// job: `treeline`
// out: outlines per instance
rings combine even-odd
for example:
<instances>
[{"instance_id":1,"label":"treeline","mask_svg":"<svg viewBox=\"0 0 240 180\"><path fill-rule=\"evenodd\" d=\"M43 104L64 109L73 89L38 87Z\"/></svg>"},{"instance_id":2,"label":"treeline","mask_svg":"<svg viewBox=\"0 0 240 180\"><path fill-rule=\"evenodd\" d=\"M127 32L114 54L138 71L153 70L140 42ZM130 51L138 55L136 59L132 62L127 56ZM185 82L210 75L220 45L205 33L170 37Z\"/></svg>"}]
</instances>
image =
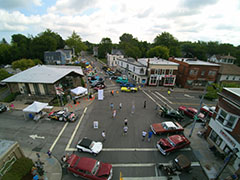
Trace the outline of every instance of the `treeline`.
<instances>
[{"instance_id":1,"label":"treeline","mask_svg":"<svg viewBox=\"0 0 240 180\"><path fill-rule=\"evenodd\" d=\"M21 34L16 34L12 35L11 43L7 43L4 37L0 43L0 65L10 64L14 61L21 59L38 59L43 61L44 55L44 51L54 51L62 48L66 45L71 48L74 48L77 55L80 55L80 51L87 51L91 53L94 46L98 46L98 54L99 58L105 58L107 53L111 53L111 49L121 49L124 53L126 57L140 58L143 57L158 57L168 59L169 56L182 57L196 57L202 60L207 60L208 57L214 54L227 55L229 54L237 58L236 64L240 65L240 46L235 47L234 45L210 41L210 42L199 41L197 42L192 42L188 41L184 42L178 41L174 36L167 32L164 32L156 36L153 43L150 43L146 41L140 41L131 34L125 33L119 37L120 41L118 44L112 43L111 39L107 37L102 38L99 44L94 44L87 41L83 43L80 36L73 32L72 35L65 40L57 33L47 29L46 31L42 32L35 37L31 36L27 37Z\"/></svg>"}]
</instances>

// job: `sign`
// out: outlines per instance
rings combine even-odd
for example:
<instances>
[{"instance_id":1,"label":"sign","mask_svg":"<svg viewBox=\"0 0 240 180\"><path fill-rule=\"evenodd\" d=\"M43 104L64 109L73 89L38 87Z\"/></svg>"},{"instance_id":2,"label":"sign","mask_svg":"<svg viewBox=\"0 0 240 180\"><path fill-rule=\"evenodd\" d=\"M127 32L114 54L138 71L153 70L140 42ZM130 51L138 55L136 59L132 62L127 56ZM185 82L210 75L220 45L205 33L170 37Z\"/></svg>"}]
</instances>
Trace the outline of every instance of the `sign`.
<instances>
[{"instance_id":1,"label":"sign","mask_svg":"<svg viewBox=\"0 0 240 180\"><path fill-rule=\"evenodd\" d=\"M93 121L93 127L94 129L98 129L98 121Z\"/></svg>"},{"instance_id":2,"label":"sign","mask_svg":"<svg viewBox=\"0 0 240 180\"><path fill-rule=\"evenodd\" d=\"M104 90L102 89L103 90L98 90L98 100L103 100L104 98Z\"/></svg>"}]
</instances>

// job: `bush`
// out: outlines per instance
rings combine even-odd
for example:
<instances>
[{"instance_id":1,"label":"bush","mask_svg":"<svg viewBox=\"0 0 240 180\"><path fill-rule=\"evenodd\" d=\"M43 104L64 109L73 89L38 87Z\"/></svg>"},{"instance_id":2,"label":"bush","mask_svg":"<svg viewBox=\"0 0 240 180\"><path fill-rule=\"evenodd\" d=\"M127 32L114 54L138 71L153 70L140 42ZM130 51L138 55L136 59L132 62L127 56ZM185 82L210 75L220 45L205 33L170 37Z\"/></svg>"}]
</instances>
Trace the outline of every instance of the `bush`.
<instances>
[{"instance_id":1,"label":"bush","mask_svg":"<svg viewBox=\"0 0 240 180\"><path fill-rule=\"evenodd\" d=\"M18 94L19 96L19 93L18 93L11 93L11 94L7 96L7 97L3 99L3 102L9 102L7 103L14 101Z\"/></svg>"},{"instance_id":2,"label":"bush","mask_svg":"<svg viewBox=\"0 0 240 180\"><path fill-rule=\"evenodd\" d=\"M33 163L31 159L23 157L23 158L18 159L12 166L8 172L3 176L2 180L21 180L22 178L23 177L30 172L33 166Z\"/></svg>"}]
</instances>

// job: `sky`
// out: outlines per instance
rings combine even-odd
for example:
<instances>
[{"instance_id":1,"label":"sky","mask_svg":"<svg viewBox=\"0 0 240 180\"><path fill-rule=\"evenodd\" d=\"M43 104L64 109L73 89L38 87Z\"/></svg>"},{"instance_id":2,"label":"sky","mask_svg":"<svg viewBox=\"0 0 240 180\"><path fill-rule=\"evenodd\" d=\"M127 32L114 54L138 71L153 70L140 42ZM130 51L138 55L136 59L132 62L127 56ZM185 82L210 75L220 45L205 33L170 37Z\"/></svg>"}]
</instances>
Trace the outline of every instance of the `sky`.
<instances>
[{"instance_id":1,"label":"sky","mask_svg":"<svg viewBox=\"0 0 240 180\"><path fill-rule=\"evenodd\" d=\"M10 43L12 34L22 34L26 36L35 36L44 31L48 28L62 36L63 39L67 39L75 31L81 37L83 41L88 41L92 43L99 43L103 37L109 37L113 43L119 43L119 38L123 33L127 33L131 34L140 41L146 41L152 44L155 37L163 32L169 32L180 41L217 41L221 43L229 43L236 46L240 45L240 0L147 0L0 0L0 41L3 37Z\"/></svg>"}]
</instances>

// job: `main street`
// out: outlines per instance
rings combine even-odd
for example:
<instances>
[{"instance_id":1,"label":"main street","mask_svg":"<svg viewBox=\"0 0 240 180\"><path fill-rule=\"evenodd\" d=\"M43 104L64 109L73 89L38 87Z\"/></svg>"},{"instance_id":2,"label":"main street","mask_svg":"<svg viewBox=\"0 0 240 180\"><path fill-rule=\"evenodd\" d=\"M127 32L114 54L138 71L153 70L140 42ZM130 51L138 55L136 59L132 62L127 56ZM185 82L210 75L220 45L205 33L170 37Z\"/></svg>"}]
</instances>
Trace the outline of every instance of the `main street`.
<instances>
[{"instance_id":1,"label":"main street","mask_svg":"<svg viewBox=\"0 0 240 180\"><path fill-rule=\"evenodd\" d=\"M53 150L53 154L59 161L63 154L75 152L78 156L83 156L95 158L103 162L107 162L113 164L113 179L119 179L120 171L123 177L154 177L163 175L158 168L158 163L167 163L178 155L183 154L187 156L191 161L193 166L193 172L190 174L181 174L179 179L192 179L192 177L197 177L197 179L207 179L204 174L201 167L192 151L191 147L183 149L172 153L168 156L161 155L156 148L156 143L160 138L166 136L153 136L150 142L141 140L141 132L144 130L149 131L152 123L160 122L167 120L158 116L155 109L156 103L162 105L167 104L169 108L177 109L180 105L192 106L197 108L199 104L199 95L202 93L182 89L174 91L168 97L166 88L147 88L136 93L128 93L116 92L113 97L110 93L111 89L119 90L119 86L109 79L106 80L107 88L105 91L103 101L98 101L97 98L86 108L83 107L77 110L79 117L77 121L73 123L66 123L54 121L42 120L36 122L29 120L25 120L21 111L7 112L0 114L0 138L3 139L18 141L22 148L27 148L32 150L45 152L49 149ZM96 157L92 156L91 154L76 152L76 144L80 138L87 137L97 141L101 141L101 131L106 130L106 140L103 144L103 151ZM123 136L123 123L124 118L128 118L128 134ZM115 119L112 119L112 112L110 107L110 103L114 103L114 105L117 110L117 115ZM74 179L80 179L63 171L63 180ZM97 130L93 128L93 121L99 121L99 126ZM209 105L214 105L215 102L204 101ZM123 105L122 110L118 109L120 101ZM133 103L135 106L135 112L131 113ZM143 106L145 99L147 103L146 110ZM100 70L100 64L97 64L97 69ZM185 121L189 121L187 118Z\"/></svg>"}]
</instances>

